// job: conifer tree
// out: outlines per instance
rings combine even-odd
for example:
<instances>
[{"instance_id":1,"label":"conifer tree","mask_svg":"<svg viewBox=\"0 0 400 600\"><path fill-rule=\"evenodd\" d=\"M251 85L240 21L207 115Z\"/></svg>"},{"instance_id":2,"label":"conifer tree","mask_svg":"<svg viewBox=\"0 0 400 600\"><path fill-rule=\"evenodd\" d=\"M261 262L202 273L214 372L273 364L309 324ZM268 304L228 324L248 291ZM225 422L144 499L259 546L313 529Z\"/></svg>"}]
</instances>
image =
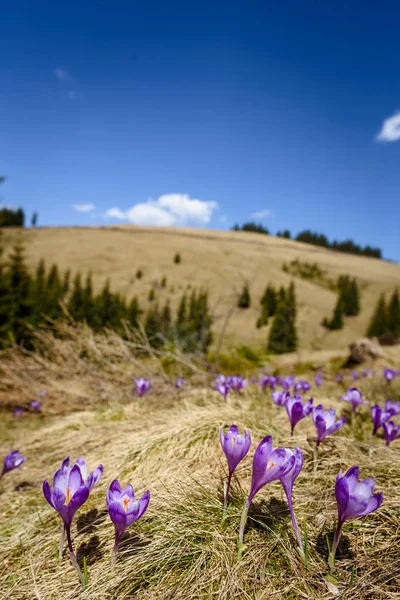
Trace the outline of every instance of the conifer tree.
<instances>
[{"instance_id":1,"label":"conifer tree","mask_svg":"<svg viewBox=\"0 0 400 600\"><path fill-rule=\"evenodd\" d=\"M167 301L163 308L161 312L161 326L163 335L167 338L170 337L171 333L171 312L169 300L167 300Z\"/></svg>"},{"instance_id":2,"label":"conifer tree","mask_svg":"<svg viewBox=\"0 0 400 600\"><path fill-rule=\"evenodd\" d=\"M375 311L371 319L367 333L367 337L378 337L383 335L387 333L388 323L386 305L384 295L382 294L379 299L375 309Z\"/></svg>"},{"instance_id":3,"label":"conifer tree","mask_svg":"<svg viewBox=\"0 0 400 600\"><path fill-rule=\"evenodd\" d=\"M42 311L46 315L52 319L57 319L61 314L61 308L59 302L62 298L62 285L59 274L57 265L55 263L51 268L47 278L46 291L46 296Z\"/></svg>"},{"instance_id":4,"label":"conifer tree","mask_svg":"<svg viewBox=\"0 0 400 600\"><path fill-rule=\"evenodd\" d=\"M155 291L153 287L151 288L150 288L148 296L148 301L151 302L155 300Z\"/></svg>"},{"instance_id":5,"label":"conifer tree","mask_svg":"<svg viewBox=\"0 0 400 600\"><path fill-rule=\"evenodd\" d=\"M138 320L140 316L142 311L140 309L138 300L136 296L134 296L130 302L127 311L127 319L129 322L133 327L137 327L138 325Z\"/></svg>"},{"instance_id":6,"label":"conifer tree","mask_svg":"<svg viewBox=\"0 0 400 600\"><path fill-rule=\"evenodd\" d=\"M292 282L284 298L280 298L270 332L267 347L270 352L278 353L282 353L294 351L297 346L297 335L295 322L296 316L296 300L294 284Z\"/></svg>"},{"instance_id":7,"label":"conifer tree","mask_svg":"<svg viewBox=\"0 0 400 600\"><path fill-rule=\"evenodd\" d=\"M70 275L71 277L70 269L67 269L64 274L64 276L62 286L62 291L64 297L69 291L70 287Z\"/></svg>"},{"instance_id":8,"label":"conifer tree","mask_svg":"<svg viewBox=\"0 0 400 600\"><path fill-rule=\"evenodd\" d=\"M245 283L245 284L239 297L238 296L238 301L237 306L242 309L246 309L250 307L251 300L250 295L249 288L247 283Z\"/></svg>"},{"instance_id":9,"label":"conifer tree","mask_svg":"<svg viewBox=\"0 0 400 600\"><path fill-rule=\"evenodd\" d=\"M160 311L157 302L155 305L148 310L146 317L144 327L147 337L151 345L155 348L162 346L163 340L161 333L162 328Z\"/></svg>"},{"instance_id":10,"label":"conifer tree","mask_svg":"<svg viewBox=\"0 0 400 600\"><path fill-rule=\"evenodd\" d=\"M180 264L181 262L181 257L180 253L176 253L174 259L174 263L176 264Z\"/></svg>"},{"instance_id":11,"label":"conifer tree","mask_svg":"<svg viewBox=\"0 0 400 600\"><path fill-rule=\"evenodd\" d=\"M8 311L9 319L5 326L7 334L11 334L18 344L24 341L29 343L30 334L26 324L33 322L33 304L31 279L26 268L25 260L24 247L18 239L9 258L8 275L8 280L9 290L7 295Z\"/></svg>"},{"instance_id":12,"label":"conifer tree","mask_svg":"<svg viewBox=\"0 0 400 600\"><path fill-rule=\"evenodd\" d=\"M74 279L73 284L71 295L69 299L68 307L68 311L71 315L76 321L82 321L84 318L84 302L83 291L81 281L81 277L80 273L77 273Z\"/></svg>"},{"instance_id":13,"label":"conifer tree","mask_svg":"<svg viewBox=\"0 0 400 600\"><path fill-rule=\"evenodd\" d=\"M396 338L400 336L400 303L399 296L397 288L393 293L388 306L387 313L387 331Z\"/></svg>"},{"instance_id":14,"label":"conifer tree","mask_svg":"<svg viewBox=\"0 0 400 600\"><path fill-rule=\"evenodd\" d=\"M342 301L339 296L336 304L333 315L330 320L326 319L323 321L324 326L331 330L337 330L342 329L344 324L343 319L343 310Z\"/></svg>"},{"instance_id":15,"label":"conifer tree","mask_svg":"<svg viewBox=\"0 0 400 600\"><path fill-rule=\"evenodd\" d=\"M90 326L94 326L96 321L95 314L95 304L93 294L92 274L89 272L86 277L85 286L82 293L82 307L84 318Z\"/></svg>"}]
</instances>

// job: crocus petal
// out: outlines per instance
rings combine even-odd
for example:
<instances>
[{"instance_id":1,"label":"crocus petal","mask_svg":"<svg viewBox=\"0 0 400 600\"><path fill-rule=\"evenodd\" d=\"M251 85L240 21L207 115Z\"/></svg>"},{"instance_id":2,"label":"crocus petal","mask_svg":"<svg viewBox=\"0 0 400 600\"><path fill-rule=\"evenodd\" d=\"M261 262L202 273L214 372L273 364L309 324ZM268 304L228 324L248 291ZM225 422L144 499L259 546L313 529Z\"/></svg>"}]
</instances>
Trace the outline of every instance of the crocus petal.
<instances>
[{"instance_id":1,"label":"crocus petal","mask_svg":"<svg viewBox=\"0 0 400 600\"><path fill-rule=\"evenodd\" d=\"M55 472L53 479L53 489L54 489L58 488L64 490L68 487L68 482L70 471L71 470L67 467L63 467Z\"/></svg>"},{"instance_id":2,"label":"crocus petal","mask_svg":"<svg viewBox=\"0 0 400 600\"><path fill-rule=\"evenodd\" d=\"M114 524L116 529L121 533L126 529L127 525L127 517L123 507L120 502L114 501L108 507L109 514L110 518Z\"/></svg>"},{"instance_id":3,"label":"crocus petal","mask_svg":"<svg viewBox=\"0 0 400 600\"><path fill-rule=\"evenodd\" d=\"M46 499L49 504L54 508L56 508L54 504L53 495L53 493L49 484L46 480L43 483L43 492Z\"/></svg>"},{"instance_id":4,"label":"crocus petal","mask_svg":"<svg viewBox=\"0 0 400 600\"><path fill-rule=\"evenodd\" d=\"M69 489L71 494L74 495L77 490L82 486L84 485L84 482L80 469L78 465L75 465L71 470L68 481L68 485L67 486Z\"/></svg>"},{"instance_id":5,"label":"crocus petal","mask_svg":"<svg viewBox=\"0 0 400 600\"><path fill-rule=\"evenodd\" d=\"M348 480L344 477L336 480L335 491L338 509L338 515L339 523L343 523L345 515L349 500L349 491Z\"/></svg>"},{"instance_id":6,"label":"crocus petal","mask_svg":"<svg viewBox=\"0 0 400 600\"><path fill-rule=\"evenodd\" d=\"M87 467L85 459L83 457L79 457L76 461L76 463L75 464L79 466L82 476L83 480L86 480L87 476Z\"/></svg>"},{"instance_id":7,"label":"crocus petal","mask_svg":"<svg viewBox=\"0 0 400 600\"><path fill-rule=\"evenodd\" d=\"M379 508L382 503L383 499L383 495L382 493L378 493L371 497L364 511L360 514L357 516L365 516Z\"/></svg>"},{"instance_id":8,"label":"crocus petal","mask_svg":"<svg viewBox=\"0 0 400 600\"><path fill-rule=\"evenodd\" d=\"M91 473L90 473L86 482L86 486L89 490L89 491L93 489L93 487L95 487L99 481L103 473L103 467L104 466L100 465Z\"/></svg>"},{"instance_id":9,"label":"crocus petal","mask_svg":"<svg viewBox=\"0 0 400 600\"><path fill-rule=\"evenodd\" d=\"M150 499L150 492L148 489L139 501L139 508L137 518L138 519L146 512Z\"/></svg>"},{"instance_id":10,"label":"crocus petal","mask_svg":"<svg viewBox=\"0 0 400 600\"><path fill-rule=\"evenodd\" d=\"M71 522L75 513L86 501L90 493L88 488L84 485L76 491L73 496L67 508L68 508L69 515Z\"/></svg>"}]
</instances>

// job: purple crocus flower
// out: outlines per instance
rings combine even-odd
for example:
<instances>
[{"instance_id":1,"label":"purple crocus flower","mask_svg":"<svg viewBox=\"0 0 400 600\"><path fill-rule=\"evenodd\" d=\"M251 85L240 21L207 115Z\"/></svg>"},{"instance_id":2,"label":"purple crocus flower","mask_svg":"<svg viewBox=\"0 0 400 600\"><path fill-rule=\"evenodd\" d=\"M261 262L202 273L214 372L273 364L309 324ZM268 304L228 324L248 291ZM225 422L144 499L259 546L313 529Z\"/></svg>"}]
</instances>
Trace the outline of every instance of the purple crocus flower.
<instances>
[{"instance_id":1,"label":"purple crocus flower","mask_svg":"<svg viewBox=\"0 0 400 600\"><path fill-rule=\"evenodd\" d=\"M385 437L386 445L389 446L391 442L399 438L400 436L400 425L396 426L395 425L393 421L389 421L385 423L384 422L383 427Z\"/></svg>"},{"instance_id":2,"label":"purple crocus flower","mask_svg":"<svg viewBox=\"0 0 400 600\"><path fill-rule=\"evenodd\" d=\"M243 537L249 508L252 501L257 492L264 486L272 481L281 480L292 468L295 462L295 457L291 451L286 448L273 448L272 436L266 436L260 443L255 452L253 460L252 481L250 492L242 514L239 535L239 554L243 547Z\"/></svg>"},{"instance_id":3,"label":"purple crocus flower","mask_svg":"<svg viewBox=\"0 0 400 600\"><path fill-rule=\"evenodd\" d=\"M383 494L373 494L376 479L368 478L359 482L359 468L356 466L352 466L343 477L341 470L336 479L335 491L338 509L338 526L335 535L329 562L330 566L334 566L336 550L339 543L344 522L349 519L365 516L379 508L383 500Z\"/></svg>"},{"instance_id":4,"label":"purple crocus flower","mask_svg":"<svg viewBox=\"0 0 400 600\"><path fill-rule=\"evenodd\" d=\"M184 383L184 378L182 377L178 377L175 384L176 388L181 389L183 387Z\"/></svg>"},{"instance_id":5,"label":"purple crocus flower","mask_svg":"<svg viewBox=\"0 0 400 600\"><path fill-rule=\"evenodd\" d=\"M289 393L284 391L279 391L277 390L272 392L271 396L273 401L277 406L281 406L285 404L286 400L287 397L291 397Z\"/></svg>"},{"instance_id":6,"label":"purple crocus flower","mask_svg":"<svg viewBox=\"0 0 400 600\"><path fill-rule=\"evenodd\" d=\"M41 402L38 400L32 400L30 404L31 408L34 412L40 412Z\"/></svg>"},{"instance_id":7,"label":"purple crocus flower","mask_svg":"<svg viewBox=\"0 0 400 600\"><path fill-rule=\"evenodd\" d=\"M3 475L17 468L26 461L26 456L21 456L19 450L15 450L9 452L5 457L3 463L3 468L0 474L0 480L3 476Z\"/></svg>"},{"instance_id":8,"label":"purple crocus flower","mask_svg":"<svg viewBox=\"0 0 400 600\"><path fill-rule=\"evenodd\" d=\"M13 410L13 415L14 417L18 417L22 416L23 412L24 412L22 408L18 406L15 406Z\"/></svg>"},{"instance_id":9,"label":"purple crocus flower","mask_svg":"<svg viewBox=\"0 0 400 600\"><path fill-rule=\"evenodd\" d=\"M393 369L389 368L385 368L383 372L383 374L388 384L396 378L396 373Z\"/></svg>"},{"instance_id":10,"label":"purple crocus flower","mask_svg":"<svg viewBox=\"0 0 400 600\"><path fill-rule=\"evenodd\" d=\"M42 389L43 390L39 390L38 395L42 397L43 397L47 396L48 392L47 391Z\"/></svg>"},{"instance_id":11,"label":"purple crocus flower","mask_svg":"<svg viewBox=\"0 0 400 600\"><path fill-rule=\"evenodd\" d=\"M223 397L226 402L227 398L227 397L231 388L229 384L225 382L226 383L217 383L216 387L215 385L215 390L219 392Z\"/></svg>"},{"instance_id":12,"label":"purple crocus flower","mask_svg":"<svg viewBox=\"0 0 400 600\"><path fill-rule=\"evenodd\" d=\"M315 376L315 384L318 388L319 387L323 384L323 376L322 372L318 372Z\"/></svg>"},{"instance_id":13,"label":"purple crocus flower","mask_svg":"<svg viewBox=\"0 0 400 600\"><path fill-rule=\"evenodd\" d=\"M385 402L385 410L391 412L392 416L400 414L400 402L395 402L388 398Z\"/></svg>"},{"instance_id":14,"label":"purple crocus flower","mask_svg":"<svg viewBox=\"0 0 400 600\"><path fill-rule=\"evenodd\" d=\"M150 490L146 491L144 495L139 500L135 501L134 491L133 486L129 484L122 490L118 480L113 480L106 494L106 500L110 518L114 524L115 530L115 544L113 550L113 557L115 557L121 537L125 530L132 524L142 517L146 511L150 500Z\"/></svg>"},{"instance_id":15,"label":"purple crocus flower","mask_svg":"<svg viewBox=\"0 0 400 600\"><path fill-rule=\"evenodd\" d=\"M353 371L350 372L350 374L354 381L358 380L359 378L360 380L360 374L359 376L358 372L353 370Z\"/></svg>"},{"instance_id":16,"label":"purple crocus flower","mask_svg":"<svg viewBox=\"0 0 400 600\"><path fill-rule=\"evenodd\" d=\"M280 384L284 390L288 390L294 385L295 381L295 376L293 375L288 375L290 376L283 377L279 379Z\"/></svg>"},{"instance_id":17,"label":"purple crocus flower","mask_svg":"<svg viewBox=\"0 0 400 600\"><path fill-rule=\"evenodd\" d=\"M322 440L327 436L332 434L341 429L345 421L344 416L336 421L336 411L333 409L329 409L325 411L322 405L319 405L313 409L312 414L313 421L316 428L317 436L316 448L317 450Z\"/></svg>"},{"instance_id":18,"label":"purple crocus flower","mask_svg":"<svg viewBox=\"0 0 400 600\"><path fill-rule=\"evenodd\" d=\"M304 380L300 380L294 384L294 391L296 392L303 393L307 393L311 388L312 387L310 383Z\"/></svg>"},{"instance_id":19,"label":"purple crocus flower","mask_svg":"<svg viewBox=\"0 0 400 600\"><path fill-rule=\"evenodd\" d=\"M291 435L293 436L294 429L297 423L301 420L308 416L311 412L313 408L313 398L309 399L303 406L302 397L298 395L291 397L290 394L286 394L285 405L286 410L291 424Z\"/></svg>"},{"instance_id":20,"label":"purple crocus flower","mask_svg":"<svg viewBox=\"0 0 400 600\"><path fill-rule=\"evenodd\" d=\"M294 483L302 468L304 460L303 455L299 447L295 447L293 454L289 449L287 452L294 455L295 460L292 467L280 480L286 495L287 499L293 527L299 547L302 556L304 559L304 551L300 533L295 515L294 513L292 501L292 495Z\"/></svg>"},{"instance_id":21,"label":"purple crocus flower","mask_svg":"<svg viewBox=\"0 0 400 600\"><path fill-rule=\"evenodd\" d=\"M276 386L277 382L277 378L274 376L263 376L260 381L260 385L263 391L268 387L272 388L273 390Z\"/></svg>"},{"instance_id":22,"label":"purple crocus flower","mask_svg":"<svg viewBox=\"0 0 400 600\"><path fill-rule=\"evenodd\" d=\"M358 406L362 404L367 405L370 403L363 399L361 391L357 388L348 388L346 394L341 397L344 401L352 403L352 410L355 414Z\"/></svg>"},{"instance_id":23,"label":"purple crocus flower","mask_svg":"<svg viewBox=\"0 0 400 600\"><path fill-rule=\"evenodd\" d=\"M136 390L139 396L139 397L143 397L149 390L151 386L151 382L150 379L146 379L142 377L140 378L134 378L134 379L136 386Z\"/></svg>"},{"instance_id":24,"label":"purple crocus flower","mask_svg":"<svg viewBox=\"0 0 400 600\"><path fill-rule=\"evenodd\" d=\"M377 404L371 407L371 417L373 426L373 430L372 435L376 435L379 428L391 418L392 412L384 410Z\"/></svg>"},{"instance_id":25,"label":"purple crocus flower","mask_svg":"<svg viewBox=\"0 0 400 600\"><path fill-rule=\"evenodd\" d=\"M248 453L251 443L251 437L249 432L245 431L241 435L235 424L232 424L227 433L225 435L223 429L220 430L220 443L223 451L227 459L228 465L228 477L224 500L224 513L225 513L228 501L232 475L238 465Z\"/></svg>"},{"instance_id":26,"label":"purple crocus flower","mask_svg":"<svg viewBox=\"0 0 400 600\"><path fill-rule=\"evenodd\" d=\"M75 465L71 468L69 456L64 460L60 469L55 474L53 480L53 487L52 489L46 479L43 483L43 492L45 497L48 502L60 515L63 521L68 543L70 554L74 557L70 530L73 518L76 512L86 501L89 496L90 492L99 481L103 472L103 466L99 465L96 469L87 476L87 469L85 459L81 457L77 459Z\"/></svg>"},{"instance_id":27,"label":"purple crocus flower","mask_svg":"<svg viewBox=\"0 0 400 600\"><path fill-rule=\"evenodd\" d=\"M231 388L232 389L236 391L240 391L246 387L247 387L248 383L248 381L240 376L231 376L227 378L226 382Z\"/></svg>"}]
</instances>

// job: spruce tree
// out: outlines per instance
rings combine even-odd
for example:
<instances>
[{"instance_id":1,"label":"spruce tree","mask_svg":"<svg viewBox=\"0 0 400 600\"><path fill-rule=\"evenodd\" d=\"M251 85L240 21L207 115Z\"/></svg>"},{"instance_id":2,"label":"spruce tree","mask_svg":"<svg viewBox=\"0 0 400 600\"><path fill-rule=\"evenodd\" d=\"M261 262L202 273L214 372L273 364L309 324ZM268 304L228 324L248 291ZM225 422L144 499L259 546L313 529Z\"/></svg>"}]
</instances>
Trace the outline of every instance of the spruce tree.
<instances>
[{"instance_id":1,"label":"spruce tree","mask_svg":"<svg viewBox=\"0 0 400 600\"><path fill-rule=\"evenodd\" d=\"M148 301L151 302L155 300L155 291L153 287L149 290L148 299Z\"/></svg>"},{"instance_id":2,"label":"spruce tree","mask_svg":"<svg viewBox=\"0 0 400 600\"><path fill-rule=\"evenodd\" d=\"M162 332L165 338L169 338L171 334L171 312L169 300L167 300L167 301L163 308L161 312L161 326Z\"/></svg>"},{"instance_id":3,"label":"spruce tree","mask_svg":"<svg viewBox=\"0 0 400 600\"><path fill-rule=\"evenodd\" d=\"M280 298L270 332L267 347L269 352L278 353L293 352L297 346L297 336L295 320L296 318L296 300L294 284L292 282L284 298Z\"/></svg>"},{"instance_id":4,"label":"spruce tree","mask_svg":"<svg viewBox=\"0 0 400 600\"><path fill-rule=\"evenodd\" d=\"M344 324L343 319L343 310L342 301L339 296L334 310L334 312L331 320L325 319L323 324L330 330L338 330L342 329Z\"/></svg>"},{"instance_id":5,"label":"spruce tree","mask_svg":"<svg viewBox=\"0 0 400 600\"><path fill-rule=\"evenodd\" d=\"M247 282L243 287L242 291L239 297L238 296L238 301L237 306L242 309L246 309L250 307L251 301L249 289Z\"/></svg>"},{"instance_id":6,"label":"spruce tree","mask_svg":"<svg viewBox=\"0 0 400 600\"><path fill-rule=\"evenodd\" d=\"M393 293L388 306L387 313L387 332L397 338L400 336L400 303L399 296L397 288Z\"/></svg>"},{"instance_id":7,"label":"spruce tree","mask_svg":"<svg viewBox=\"0 0 400 600\"><path fill-rule=\"evenodd\" d=\"M52 319L57 319L61 314L61 308L59 302L62 298L62 285L59 274L57 265L54 264L51 268L47 278L46 291L46 299L43 308L43 313Z\"/></svg>"},{"instance_id":8,"label":"spruce tree","mask_svg":"<svg viewBox=\"0 0 400 600\"><path fill-rule=\"evenodd\" d=\"M80 321L84 320L84 299L80 273L77 273L74 279L73 284L71 295L69 299L68 306L68 311L75 321Z\"/></svg>"},{"instance_id":9,"label":"spruce tree","mask_svg":"<svg viewBox=\"0 0 400 600\"><path fill-rule=\"evenodd\" d=\"M379 299L369 325L367 333L367 337L378 337L383 335L387 333L388 321L385 300L383 293Z\"/></svg>"},{"instance_id":10,"label":"spruce tree","mask_svg":"<svg viewBox=\"0 0 400 600\"><path fill-rule=\"evenodd\" d=\"M138 325L138 320L140 316L142 311L140 309L138 300L136 296L135 297L134 296L129 304L127 311L127 319L129 322L133 327L137 327Z\"/></svg>"},{"instance_id":11,"label":"spruce tree","mask_svg":"<svg viewBox=\"0 0 400 600\"><path fill-rule=\"evenodd\" d=\"M90 326L95 326L96 321L95 312L95 304L93 294L92 274L89 272L86 278L85 286L82 293L82 305L83 317Z\"/></svg>"},{"instance_id":12,"label":"spruce tree","mask_svg":"<svg viewBox=\"0 0 400 600\"><path fill-rule=\"evenodd\" d=\"M175 326L178 338L183 338L186 330L187 320L187 299L185 293L181 299L178 308Z\"/></svg>"},{"instance_id":13,"label":"spruce tree","mask_svg":"<svg viewBox=\"0 0 400 600\"><path fill-rule=\"evenodd\" d=\"M176 253L174 257L174 263L176 264L180 264L181 262L181 257L180 253Z\"/></svg>"},{"instance_id":14,"label":"spruce tree","mask_svg":"<svg viewBox=\"0 0 400 600\"><path fill-rule=\"evenodd\" d=\"M62 286L62 292L64 296L67 294L70 288L70 280L71 274L70 269L67 269L64 274L64 276Z\"/></svg>"},{"instance_id":15,"label":"spruce tree","mask_svg":"<svg viewBox=\"0 0 400 600\"><path fill-rule=\"evenodd\" d=\"M25 341L29 344L30 334L27 325L33 322L33 307L32 282L26 267L24 249L22 243L18 240L15 244L9 258L9 262L7 276L9 288L7 299L9 309L8 316L9 314L8 322L5 326L8 335L10 333L17 343Z\"/></svg>"}]
</instances>

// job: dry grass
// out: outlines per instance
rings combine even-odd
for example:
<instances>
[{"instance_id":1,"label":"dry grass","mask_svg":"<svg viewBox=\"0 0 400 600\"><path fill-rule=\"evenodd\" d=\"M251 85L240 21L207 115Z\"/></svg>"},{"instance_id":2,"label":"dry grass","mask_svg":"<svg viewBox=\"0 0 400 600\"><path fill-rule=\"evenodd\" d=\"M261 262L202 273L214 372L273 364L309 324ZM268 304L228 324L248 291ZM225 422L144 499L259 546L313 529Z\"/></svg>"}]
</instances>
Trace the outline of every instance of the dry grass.
<instances>
[{"instance_id":1,"label":"dry grass","mask_svg":"<svg viewBox=\"0 0 400 600\"><path fill-rule=\"evenodd\" d=\"M299 304L298 319L300 350L342 349L365 332L376 301L381 292L392 292L395 286L400 284L400 266L388 262L336 252L276 237L244 232L226 232L123 226L102 228L50 228L25 230L21 232L27 245L27 256L30 266L35 267L41 257L57 262L61 269L71 268L73 272L93 272L97 290L109 276L114 289L129 297L137 294L143 306L147 306L147 295L154 284L160 303L170 296L174 308L188 284L208 289L216 320L214 328L217 336L222 327L225 316L233 305L244 282L249 281L253 304L249 310L236 310L229 323L225 339L226 349L236 345L262 346L266 341L267 329L256 330L255 324L259 313L259 300L269 280L278 286L288 284L292 278L282 271L282 264L297 258L302 261L317 262L331 279L342 273L357 277L362 286L362 313L357 317L347 319L345 329L335 332L328 332L321 326L322 318L330 316L336 301L335 293L315 283L295 278ZM7 245L15 238L16 232L8 230L3 234ZM182 255L182 264L174 265L173 258L177 251ZM134 279L138 268L142 269L144 274L141 280ZM163 276L167 276L167 286L164 290L159 285Z\"/></svg>"},{"instance_id":2,"label":"dry grass","mask_svg":"<svg viewBox=\"0 0 400 600\"><path fill-rule=\"evenodd\" d=\"M14 420L2 414L0 456L15 446L29 457L22 467L5 476L0 485L0 599L9 600L91 599L96 600L151 599L209 599L285 600L334 598L337 591L346 600L399 598L400 580L400 495L398 483L400 476L399 444L386 449L381 439L376 442L372 458L368 453L370 427L365 409L352 429L349 424L322 445L316 474L312 464L314 433L310 419L299 423L292 441L285 411L273 406L268 394L263 395L254 385L245 395L230 398L226 405L207 385L191 386L179 393L172 390L157 359L148 360L141 368L155 374L154 390L139 403L131 394L131 381L139 366L116 337L94 339L81 331L79 336L54 342L45 358L14 351L1 362L6 369L10 394L32 394L41 386L49 390L49 396L43 400L44 414ZM257 443L267 434L273 435L275 445L301 446L306 462L294 489L295 509L300 523L308 528L308 567L304 568L297 551L282 491L277 483L270 484L257 495L246 532L247 549L241 561L237 560L236 543L241 510L250 486L251 458ZM74 544L80 560L88 559L89 587L82 592L66 554L59 562L54 545L59 539L60 518L46 503L41 490L42 480L50 477L65 456L85 456L90 467L104 464L104 478L78 513L73 526ZM334 575L328 575L326 537L330 537L336 522L334 484L337 471L357 463L363 477L374 476L385 499L380 510L362 520L356 520L346 525ZM147 514L125 534L115 572L111 567L110 557L114 530L105 510L105 491L114 477L133 484L138 494L151 489L151 500ZM218 442L218 430L235 422L251 431L253 444L234 481L233 496L226 521L222 523L222 489L227 467ZM339 400L343 389L330 378L315 394L315 401L345 411L348 406ZM388 393L381 381L362 381L367 398L383 402ZM82 411L55 415L57 404L76 407L77 387ZM399 385L391 390L392 399L400 399Z\"/></svg>"}]
</instances>

